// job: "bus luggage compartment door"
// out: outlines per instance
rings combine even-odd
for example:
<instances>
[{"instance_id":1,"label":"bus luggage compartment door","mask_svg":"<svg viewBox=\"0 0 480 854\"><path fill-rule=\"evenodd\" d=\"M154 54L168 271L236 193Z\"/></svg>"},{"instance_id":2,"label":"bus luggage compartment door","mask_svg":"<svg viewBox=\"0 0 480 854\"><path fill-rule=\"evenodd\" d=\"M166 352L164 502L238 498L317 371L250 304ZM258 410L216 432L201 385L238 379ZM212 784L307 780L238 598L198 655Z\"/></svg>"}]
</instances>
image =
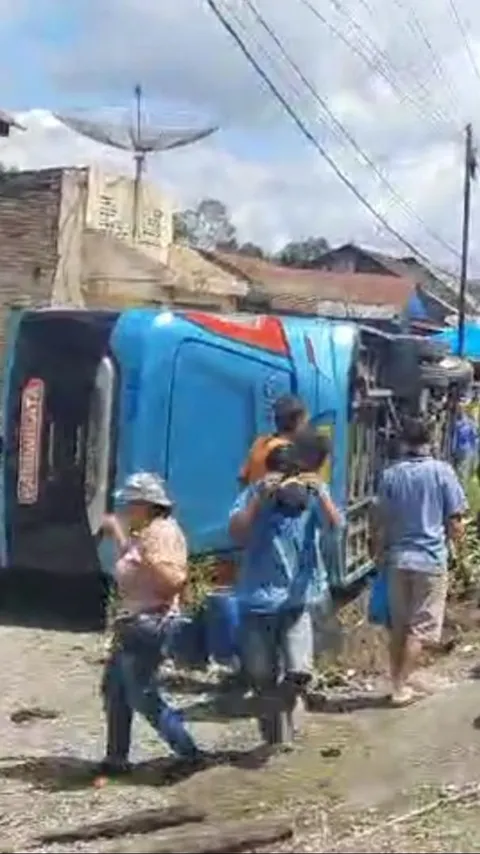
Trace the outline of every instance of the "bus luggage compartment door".
<instances>
[{"instance_id":1,"label":"bus luggage compartment door","mask_svg":"<svg viewBox=\"0 0 480 854\"><path fill-rule=\"evenodd\" d=\"M10 377L5 421L4 468L6 557L8 566L43 570L56 574L80 575L100 571L96 539L101 517L107 509L112 479L113 441L114 367L108 356L108 343L115 316L110 313L52 311L26 313L19 326Z\"/></svg>"}]
</instances>

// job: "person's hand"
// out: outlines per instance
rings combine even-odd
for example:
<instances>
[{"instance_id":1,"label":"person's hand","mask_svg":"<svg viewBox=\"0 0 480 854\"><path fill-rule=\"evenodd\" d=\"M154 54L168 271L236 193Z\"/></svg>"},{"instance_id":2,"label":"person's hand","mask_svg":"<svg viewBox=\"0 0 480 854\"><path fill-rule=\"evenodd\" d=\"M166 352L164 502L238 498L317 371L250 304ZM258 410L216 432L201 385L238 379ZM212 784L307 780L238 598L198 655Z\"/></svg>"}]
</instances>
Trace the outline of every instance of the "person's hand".
<instances>
[{"instance_id":1,"label":"person's hand","mask_svg":"<svg viewBox=\"0 0 480 854\"><path fill-rule=\"evenodd\" d=\"M118 530L119 526L119 522L114 514L105 514L102 520L101 529L104 534L108 536L115 536Z\"/></svg>"},{"instance_id":2,"label":"person's hand","mask_svg":"<svg viewBox=\"0 0 480 854\"><path fill-rule=\"evenodd\" d=\"M272 498L275 492L283 481L283 475L273 472L266 475L258 484L258 496L261 501L266 501Z\"/></svg>"}]
</instances>

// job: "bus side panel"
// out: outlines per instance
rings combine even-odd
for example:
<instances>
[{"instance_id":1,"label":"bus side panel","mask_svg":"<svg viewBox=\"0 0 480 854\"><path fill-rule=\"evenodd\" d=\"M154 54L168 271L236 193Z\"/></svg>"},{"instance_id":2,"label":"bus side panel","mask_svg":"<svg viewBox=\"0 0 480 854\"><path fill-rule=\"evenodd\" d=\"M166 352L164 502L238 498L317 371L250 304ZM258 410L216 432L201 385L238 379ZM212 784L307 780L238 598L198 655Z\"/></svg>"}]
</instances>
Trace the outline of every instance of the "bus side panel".
<instances>
[{"instance_id":1,"label":"bus side panel","mask_svg":"<svg viewBox=\"0 0 480 854\"><path fill-rule=\"evenodd\" d=\"M2 375L3 379L2 396L2 428L1 432L2 440L1 468L0 491L0 557L1 567L5 567L7 563L6 531L5 522L5 470L6 462L3 445L5 433L5 425L3 421L8 410L8 402L10 390L10 379L15 357L15 349L17 334L23 314L23 310L19 308L12 308L9 312L6 328L6 336L4 356L2 363Z\"/></svg>"},{"instance_id":2,"label":"bus side panel","mask_svg":"<svg viewBox=\"0 0 480 854\"><path fill-rule=\"evenodd\" d=\"M228 512L239 490L238 474L250 446L257 434L273 430L272 405L275 398L292 389L292 366L287 354L280 355L221 336L168 311L147 314L143 311L130 311L121 318L114 332L112 345L120 368L121 381L119 434L121 438L117 460L117 487L121 486L126 475L135 470L155 471L166 479L171 494L176 503L178 516L187 534L190 549L195 553L230 550L232 546L228 536ZM102 563L108 568L111 558L105 551Z\"/></svg>"},{"instance_id":3,"label":"bus side panel","mask_svg":"<svg viewBox=\"0 0 480 854\"><path fill-rule=\"evenodd\" d=\"M279 395L292 391L292 377L286 357L277 357L246 347L229 347L227 343L198 340L182 342L175 361L170 413L167 470L167 479L174 498L178 503L180 519L190 536L190 545L194 551L223 551L231 548L228 532L228 515L239 489L239 473L252 442L258 435L273 431L272 404Z\"/></svg>"}]
</instances>

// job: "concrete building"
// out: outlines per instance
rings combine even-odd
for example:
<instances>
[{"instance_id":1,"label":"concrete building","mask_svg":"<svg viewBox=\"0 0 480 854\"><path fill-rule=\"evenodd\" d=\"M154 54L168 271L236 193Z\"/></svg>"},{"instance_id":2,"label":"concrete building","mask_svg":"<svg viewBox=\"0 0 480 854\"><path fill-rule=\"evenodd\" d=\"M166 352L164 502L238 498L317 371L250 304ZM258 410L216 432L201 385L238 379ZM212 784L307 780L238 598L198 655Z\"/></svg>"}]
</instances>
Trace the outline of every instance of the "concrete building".
<instances>
[{"instance_id":1,"label":"concrete building","mask_svg":"<svg viewBox=\"0 0 480 854\"><path fill-rule=\"evenodd\" d=\"M187 246L173 246L173 209L167 198L150 184L144 183L139 202L137 239L132 240L133 181L126 177L108 175L95 168L54 169L0 174L0 346L2 350L6 314L11 306L69 305L79 306L120 307L159 304L201 307L212 310L236 310L248 287L244 280L231 274Z\"/></svg>"}]
</instances>

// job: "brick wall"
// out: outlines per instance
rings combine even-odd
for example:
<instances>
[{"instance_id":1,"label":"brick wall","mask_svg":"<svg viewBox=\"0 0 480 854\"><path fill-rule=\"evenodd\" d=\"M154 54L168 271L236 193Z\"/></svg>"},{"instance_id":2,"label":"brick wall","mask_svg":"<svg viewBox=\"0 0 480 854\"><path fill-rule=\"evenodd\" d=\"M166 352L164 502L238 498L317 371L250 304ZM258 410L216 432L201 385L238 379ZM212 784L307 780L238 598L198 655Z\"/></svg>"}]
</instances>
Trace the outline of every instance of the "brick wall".
<instances>
[{"instance_id":1,"label":"brick wall","mask_svg":"<svg viewBox=\"0 0 480 854\"><path fill-rule=\"evenodd\" d=\"M11 305L42 305L50 301L57 265L58 226L61 201L62 169L0 174L0 355L3 355L6 316Z\"/></svg>"}]
</instances>

